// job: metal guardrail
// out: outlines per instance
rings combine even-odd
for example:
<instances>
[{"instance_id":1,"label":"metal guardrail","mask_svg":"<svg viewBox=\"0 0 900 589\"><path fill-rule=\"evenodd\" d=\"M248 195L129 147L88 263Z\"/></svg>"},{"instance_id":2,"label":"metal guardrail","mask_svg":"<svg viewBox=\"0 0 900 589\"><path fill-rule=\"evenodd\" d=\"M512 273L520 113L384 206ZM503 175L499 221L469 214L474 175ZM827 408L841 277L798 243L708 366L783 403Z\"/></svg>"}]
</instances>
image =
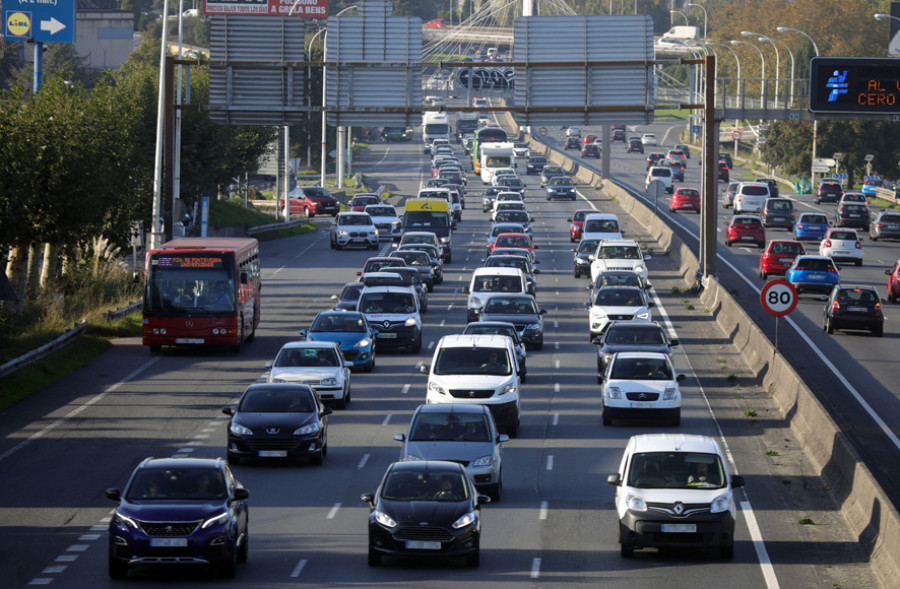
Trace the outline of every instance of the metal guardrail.
<instances>
[{"instance_id":1,"label":"metal guardrail","mask_svg":"<svg viewBox=\"0 0 900 589\"><path fill-rule=\"evenodd\" d=\"M876 187L875 190L876 195L878 198L886 200L895 204L898 204L898 200L897 198L896 191L886 188Z\"/></svg>"},{"instance_id":2,"label":"metal guardrail","mask_svg":"<svg viewBox=\"0 0 900 589\"><path fill-rule=\"evenodd\" d=\"M74 327L61 336L37 348L7 362L0 366L0 378L43 358L66 345L81 335L87 325L87 321L74 324Z\"/></svg>"},{"instance_id":3,"label":"metal guardrail","mask_svg":"<svg viewBox=\"0 0 900 589\"><path fill-rule=\"evenodd\" d=\"M307 216L299 219L289 221L251 227L246 230L247 235L254 235L268 231L289 228L297 225L306 224L308 220Z\"/></svg>"},{"instance_id":4,"label":"metal guardrail","mask_svg":"<svg viewBox=\"0 0 900 589\"><path fill-rule=\"evenodd\" d=\"M140 299L138 301L132 302L124 307L120 307L111 311L107 311L104 315L106 321L109 322L131 314L139 310L142 306L144 300Z\"/></svg>"}]
</instances>

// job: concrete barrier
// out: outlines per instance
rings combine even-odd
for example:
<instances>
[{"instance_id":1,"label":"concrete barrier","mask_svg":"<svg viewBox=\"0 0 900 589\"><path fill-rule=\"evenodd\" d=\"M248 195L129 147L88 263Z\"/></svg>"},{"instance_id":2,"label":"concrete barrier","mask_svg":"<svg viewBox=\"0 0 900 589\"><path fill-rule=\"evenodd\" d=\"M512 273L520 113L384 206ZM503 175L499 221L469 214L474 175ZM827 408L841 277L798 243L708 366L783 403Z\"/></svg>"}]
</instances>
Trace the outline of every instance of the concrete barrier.
<instances>
[{"instance_id":1,"label":"concrete barrier","mask_svg":"<svg viewBox=\"0 0 900 589\"><path fill-rule=\"evenodd\" d=\"M900 515L844 434L798 374L775 350L774 346L733 297L714 277L704 281L701 300L752 370L759 376L793 433L801 443L807 456L831 489L845 519L869 558L872 570L884 587L900 587ZM599 189L608 197L613 199L670 255L687 285L694 285L699 267L698 257L646 204L619 186L584 168L566 156L528 137L531 153L546 155L551 162L561 166L579 181Z\"/></svg>"}]
</instances>

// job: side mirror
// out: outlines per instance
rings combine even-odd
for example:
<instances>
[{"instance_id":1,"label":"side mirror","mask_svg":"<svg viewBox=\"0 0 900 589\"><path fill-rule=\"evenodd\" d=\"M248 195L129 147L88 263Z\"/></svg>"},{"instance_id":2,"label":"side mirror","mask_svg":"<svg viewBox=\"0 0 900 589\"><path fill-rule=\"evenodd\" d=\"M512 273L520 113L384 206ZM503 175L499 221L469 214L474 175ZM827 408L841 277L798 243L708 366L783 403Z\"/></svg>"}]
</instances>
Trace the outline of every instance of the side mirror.
<instances>
[{"instance_id":1,"label":"side mirror","mask_svg":"<svg viewBox=\"0 0 900 589\"><path fill-rule=\"evenodd\" d=\"M655 306L655 303L652 301L648 301L648 308L651 308Z\"/></svg>"},{"instance_id":2,"label":"side mirror","mask_svg":"<svg viewBox=\"0 0 900 589\"><path fill-rule=\"evenodd\" d=\"M240 487L235 489L234 494L234 500L246 500L250 497L250 492L246 488Z\"/></svg>"},{"instance_id":3,"label":"side mirror","mask_svg":"<svg viewBox=\"0 0 900 589\"><path fill-rule=\"evenodd\" d=\"M498 434L497 439L498 443L501 443L508 442L510 438L507 434Z\"/></svg>"},{"instance_id":4,"label":"side mirror","mask_svg":"<svg viewBox=\"0 0 900 589\"><path fill-rule=\"evenodd\" d=\"M132 273L132 281L135 283L139 283L141 280L141 273L137 271L136 271Z\"/></svg>"},{"instance_id":5,"label":"side mirror","mask_svg":"<svg viewBox=\"0 0 900 589\"><path fill-rule=\"evenodd\" d=\"M740 475L733 475L731 478L731 484L732 488L738 488L744 486L745 484L744 478Z\"/></svg>"},{"instance_id":6,"label":"side mirror","mask_svg":"<svg viewBox=\"0 0 900 589\"><path fill-rule=\"evenodd\" d=\"M621 482L621 478L620 474L617 473L615 474L608 475L607 479L607 483L615 486L619 486Z\"/></svg>"},{"instance_id":7,"label":"side mirror","mask_svg":"<svg viewBox=\"0 0 900 589\"><path fill-rule=\"evenodd\" d=\"M679 340L677 339L673 339L669 341L669 347L674 347L679 345Z\"/></svg>"},{"instance_id":8,"label":"side mirror","mask_svg":"<svg viewBox=\"0 0 900 589\"><path fill-rule=\"evenodd\" d=\"M106 498L117 501L121 499L121 490L118 488L110 488L105 491Z\"/></svg>"},{"instance_id":9,"label":"side mirror","mask_svg":"<svg viewBox=\"0 0 900 589\"><path fill-rule=\"evenodd\" d=\"M547 310L545 309L541 309L539 312L540 315L543 315L547 313Z\"/></svg>"},{"instance_id":10,"label":"side mirror","mask_svg":"<svg viewBox=\"0 0 900 589\"><path fill-rule=\"evenodd\" d=\"M462 288L462 292L465 294L469 294L470 291L469 286L463 286Z\"/></svg>"},{"instance_id":11,"label":"side mirror","mask_svg":"<svg viewBox=\"0 0 900 589\"><path fill-rule=\"evenodd\" d=\"M652 256L650 255L645 255L643 259L646 261L648 261L652 259Z\"/></svg>"},{"instance_id":12,"label":"side mirror","mask_svg":"<svg viewBox=\"0 0 900 589\"><path fill-rule=\"evenodd\" d=\"M540 270L538 269L534 269L533 272L533 274L540 274Z\"/></svg>"},{"instance_id":13,"label":"side mirror","mask_svg":"<svg viewBox=\"0 0 900 589\"><path fill-rule=\"evenodd\" d=\"M299 331L299 335L304 338L307 338L308 334L308 331L305 329Z\"/></svg>"},{"instance_id":14,"label":"side mirror","mask_svg":"<svg viewBox=\"0 0 900 589\"><path fill-rule=\"evenodd\" d=\"M405 435L402 433L396 433L398 434L394 434L393 439L396 441L400 442L404 442L405 440Z\"/></svg>"},{"instance_id":15,"label":"side mirror","mask_svg":"<svg viewBox=\"0 0 900 589\"><path fill-rule=\"evenodd\" d=\"M533 247L533 249L540 249L540 246L536 244L534 244Z\"/></svg>"},{"instance_id":16,"label":"side mirror","mask_svg":"<svg viewBox=\"0 0 900 589\"><path fill-rule=\"evenodd\" d=\"M489 496L485 495L478 495L477 497L477 501L479 505L483 504L487 504L491 502L491 500Z\"/></svg>"},{"instance_id":17,"label":"side mirror","mask_svg":"<svg viewBox=\"0 0 900 589\"><path fill-rule=\"evenodd\" d=\"M420 373L426 375L430 374L430 365L427 365L423 364L419 369Z\"/></svg>"},{"instance_id":18,"label":"side mirror","mask_svg":"<svg viewBox=\"0 0 900 589\"><path fill-rule=\"evenodd\" d=\"M892 271L889 269L888 269L884 271L884 274L889 276L892 275Z\"/></svg>"},{"instance_id":19,"label":"side mirror","mask_svg":"<svg viewBox=\"0 0 900 589\"><path fill-rule=\"evenodd\" d=\"M273 364L273 362L271 361L266 361L265 363L265 367L268 368L272 368Z\"/></svg>"},{"instance_id":20,"label":"side mirror","mask_svg":"<svg viewBox=\"0 0 900 589\"><path fill-rule=\"evenodd\" d=\"M227 415L232 416L235 414L235 407L231 406L226 406L221 409L222 413Z\"/></svg>"},{"instance_id":21,"label":"side mirror","mask_svg":"<svg viewBox=\"0 0 900 589\"><path fill-rule=\"evenodd\" d=\"M338 303L339 299L338 295L333 295L329 298L333 301Z\"/></svg>"},{"instance_id":22,"label":"side mirror","mask_svg":"<svg viewBox=\"0 0 900 589\"><path fill-rule=\"evenodd\" d=\"M361 501L368 503L371 507L374 503L374 493L365 493L360 496Z\"/></svg>"},{"instance_id":23,"label":"side mirror","mask_svg":"<svg viewBox=\"0 0 900 589\"><path fill-rule=\"evenodd\" d=\"M322 417L333 414L333 409L329 407L324 407L322 411L321 413L320 411L319 417Z\"/></svg>"},{"instance_id":24,"label":"side mirror","mask_svg":"<svg viewBox=\"0 0 900 589\"><path fill-rule=\"evenodd\" d=\"M676 381L679 382L681 382L685 380L686 379L686 375L684 374L678 374L676 377Z\"/></svg>"},{"instance_id":25,"label":"side mirror","mask_svg":"<svg viewBox=\"0 0 900 589\"><path fill-rule=\"evenodd\" d=\"M602 337L600 336L593 338L591 341L592 344L597 345L602 345Z\"/></svg>"}]
</instances>

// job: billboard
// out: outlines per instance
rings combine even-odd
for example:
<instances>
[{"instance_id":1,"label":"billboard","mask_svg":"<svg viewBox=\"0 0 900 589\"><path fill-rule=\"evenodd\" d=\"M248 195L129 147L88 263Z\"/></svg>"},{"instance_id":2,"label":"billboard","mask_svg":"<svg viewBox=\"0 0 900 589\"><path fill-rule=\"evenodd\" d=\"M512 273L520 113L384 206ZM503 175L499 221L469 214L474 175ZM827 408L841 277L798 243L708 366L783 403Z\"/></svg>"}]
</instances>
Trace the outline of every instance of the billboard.
<instances>
[{"instance_id":1,"label":"billboard","mask_svg":"<svg viewBox=\"0 0 900 589\"><path fill-rule=\"evenodd\" d=\"M900 60L887 58L827 57L813 57L810 63L809 111L815 113L840 113L893 114L900 113Z\"/></svg>"},{"instance_id":2,"label":"billboard","mask_svg":"<svg viewBox=\"0 0 900 589\"><path fill-rule=\"evenodd\" d=\"M204 15L254 15L287 16L314 18L326 18L328 14L328 0L206 0L204 7Z\"/></svg>"}]
</instances>

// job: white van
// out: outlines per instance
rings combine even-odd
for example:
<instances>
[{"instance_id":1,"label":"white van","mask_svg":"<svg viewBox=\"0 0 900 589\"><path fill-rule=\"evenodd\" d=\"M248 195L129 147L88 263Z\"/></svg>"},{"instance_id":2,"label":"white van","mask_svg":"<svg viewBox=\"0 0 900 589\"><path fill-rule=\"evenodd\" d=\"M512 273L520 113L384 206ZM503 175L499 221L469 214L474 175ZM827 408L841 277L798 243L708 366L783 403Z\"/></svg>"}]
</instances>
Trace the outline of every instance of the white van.
<instances>
[{"instance_id":1,"label":"white van","mask_svg":"<svg viewBox=\"0 0 900 589\"><path fill-rule=\"evenodd\" d=\"M618 532L622 558L632 558L635 548L654 547L702 548L718 548L723 559L733 559L734 552L735 503L732 490L745 485L742 476L729 474L725 455L716 440L707 436L680 434L647 434L630 437L617 472L608 476L608 483L616 486L615 505L619 521Z\"/></svg>"},{"instance_id":2,"label":"white van","mask_svg":"<svg viewBox=\"0 0 900 589\"><path fill-rule=\"evenodd\" d=\"M527 294L527 281L525 275L520 269L513 267L482 267L473 271L469 286L463 286L463 292L469 295L467 303L467 322L478 321L481 311L487 299L494 293L503 292L518 294Z\"/></svg>"},{"instance_id":3,"label":"white van","mask_svg":"<svg viewBox=\"0 0 900 589\"><path fill-rule=\"evenodd\" d=\"M673 176L671 168L667 166L651 166L648 171L645 180L645 191L648 190L652 181L657 180L663 183L668 193L672 194L674 191L673 180Z\"/></svg>"},{"instance_id":4,"label":"white van","mask_svg":"<svg viewBox=\"0 0 900 589\"><path fill-rule=\"evenodd\" d=\"M421 351L423 325L418 295L412 286L364 286L357 303L357 310L365 315L367 322L379 332L375 335L376 347L380 350L387 347L409 349L414 355Z\"/></svg>"},{"instance_id":5,"label":"white van","mask_svg":"<svg viewBox=\"0 0 900 589\"><path fill-rule=\"evenodd\" d=\"M770 196L770 190L768 184L753 182L741 182L738 186L733 199L733 210L734 214L745 213L757 213L761 211L765 202Z\"/></svg>"},{"instance_id":6,"label":"white van","mask_svg":"<svg viewBox=\"0 0 900 589\"><path fill-rule=\"evenodd\" d=\"M617 216L611 213L592 212L585 215L583 219L582 230L582 239L593 240L622 239L624 234Z\"/></svg>"},{"instance_id":7,"label":"white van","mask_svg":"<svg viewBox=\"0 0 900 589\"><path fill-rule=\"evenodd\" d=\"M513 438L518 434L520 420L519 399L520 378L516 353L512 339L505 335L457 335L442 336L436 347L431 364L422 366L421 371L428 375L426 404L462 403L481 404L488 406L498 427Z\"/></svg>"}]
</instances>

